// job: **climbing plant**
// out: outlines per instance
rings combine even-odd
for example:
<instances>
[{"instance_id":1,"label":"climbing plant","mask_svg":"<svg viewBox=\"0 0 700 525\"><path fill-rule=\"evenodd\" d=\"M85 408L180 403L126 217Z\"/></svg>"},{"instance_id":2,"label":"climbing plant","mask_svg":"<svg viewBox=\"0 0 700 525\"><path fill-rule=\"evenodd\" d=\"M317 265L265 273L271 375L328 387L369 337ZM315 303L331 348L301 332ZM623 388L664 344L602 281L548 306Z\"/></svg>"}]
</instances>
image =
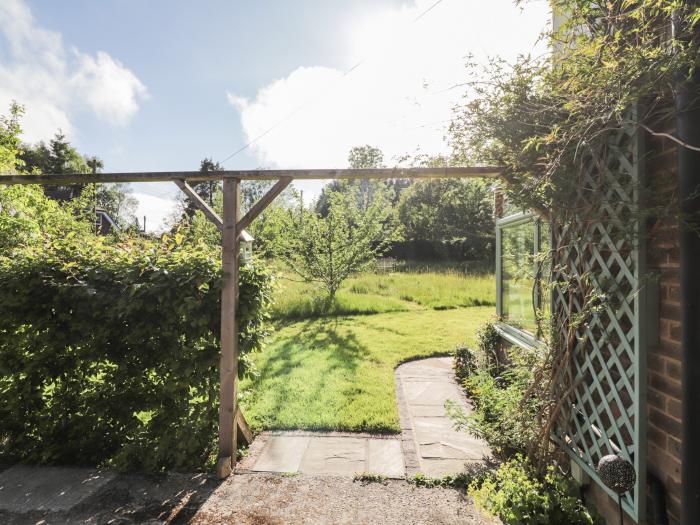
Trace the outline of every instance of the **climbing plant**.
<instances>
[{"instance_id":1,"label":"climbing plant","mask_svg":"<svg viewBox=\"0 0 700 525\"><path fill-rule=\"evenodd\" d=\"M521 57L514 65L495 59L482 71L470 64L472 75L465 101L458 109L449 133L453 148L453 162L466 161L502 166L502 190L514 208L533 210L553 225L554 241L550 255L555 257L548 274L552 284L576 309L559 318L561 325L539 328L547 340L547 352L524 393L523 404L534 396L541 400L529 452L539 468L544 468L554 450L548 437L571 405L576 384L575 353L591 323L601 312L630 307L615 303L621 295L619 283L607 277L595 261L582 268L579 263L597 255L611 262L619 248L601 254L601 242L613 246L622 241L625 246L615 268L629 264L629 257L638 247L638 226L650 218L683 220L672 198L662 202L631 178L630 163L644 162L640 151L630 145L638 137L665 137L681 147L699 149L700 145L686 144L669 130L676 112L675 87L689 78L700 64L700 7L676 0L614 0L602 2L590 0L553 0L553 11L562 14L561 25L544 34L553 52L545 58ZM605 236L595 225L609 225L613 220L616 226L611 244ZM635 289L624 289L625 297L634 297L644 282L644 275L634 281ZM635 196L622 210L610 204ZM557 306L566 311L566 301ZM582 187L589 198L581 198Z\"/></svg>"}]
</instances>

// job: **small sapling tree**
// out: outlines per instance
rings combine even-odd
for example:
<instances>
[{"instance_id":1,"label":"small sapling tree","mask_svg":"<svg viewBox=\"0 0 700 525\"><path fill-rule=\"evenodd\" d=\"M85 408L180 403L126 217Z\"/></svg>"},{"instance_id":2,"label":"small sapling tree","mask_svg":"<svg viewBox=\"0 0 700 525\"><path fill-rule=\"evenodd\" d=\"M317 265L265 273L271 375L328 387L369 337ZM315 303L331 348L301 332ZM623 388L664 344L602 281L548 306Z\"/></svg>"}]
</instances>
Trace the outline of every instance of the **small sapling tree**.
<instances>
[{"instance_id":1,"label":"small sapling tree","mask_svg":"<svg viewBox=\"0 0 700 525\"><path fill-rule=\"evenodd\" d=\"M375 200L361 212L353 201L352 195L333 191L329 196L329 204L326 216L322 216L311 210L305 209L301 201L298 208L290 211L285 222L284 235L280 255L290 268L305 280L322 284L329 302L333 300L343 281L354 273L364 270L379 256L383 254L397 235L397 227L390 213L390 208L384 200L380 198Z\"/></svg>"}]
</instances>

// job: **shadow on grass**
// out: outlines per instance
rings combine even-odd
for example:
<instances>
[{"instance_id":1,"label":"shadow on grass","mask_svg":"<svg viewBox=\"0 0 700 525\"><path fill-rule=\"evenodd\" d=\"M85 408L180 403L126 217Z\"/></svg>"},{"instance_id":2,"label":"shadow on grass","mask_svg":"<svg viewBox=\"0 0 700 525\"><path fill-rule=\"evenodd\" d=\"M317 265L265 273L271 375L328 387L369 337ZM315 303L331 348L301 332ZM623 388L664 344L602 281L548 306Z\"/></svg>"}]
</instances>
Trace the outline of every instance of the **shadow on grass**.
<instances>
[{"instance_id":1,"label":"shadow on grass","mask_svg":"<svg viewBox=\"0 0 700 525\"><path fill-rule=\"evenodd\" d=\"M370 352L368 348L361 344L353 333L342 330L338 317L306 321L300 329L297 336L288 339L274 350L274 354L258 370L259 374L251 383L250 389L254 394L250 402L255 402L256 397L263 394L265 383L271 380L281 380L282 384L290 383L293 376L298 373L299 366L311 366L304 361L309 352L323 352L324 361L319 368L318 373L313 379L313 392L307 393L310 399L318 399L328 387L328 380L339 370L346 374L355 374L361 362L369 358ZM280 407L289 402L289 391L285 388L275 388L273 404ZM283 429L278 425L272 425L276 429ZM263 420L259 422L269 428ZM323 427L323 430L337 430Z\"/></svg>"}]
</instances>

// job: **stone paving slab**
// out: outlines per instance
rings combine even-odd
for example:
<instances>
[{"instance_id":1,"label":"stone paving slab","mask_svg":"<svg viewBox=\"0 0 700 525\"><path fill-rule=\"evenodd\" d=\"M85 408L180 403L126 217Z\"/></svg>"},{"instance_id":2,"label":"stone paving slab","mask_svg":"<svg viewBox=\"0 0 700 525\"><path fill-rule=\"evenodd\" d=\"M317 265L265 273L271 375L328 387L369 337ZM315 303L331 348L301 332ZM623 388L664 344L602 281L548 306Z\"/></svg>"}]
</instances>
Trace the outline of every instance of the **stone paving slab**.
<instances>
[{"instance_id":1,"label":"stone paving slab","mask_svg":"<svg viewBox=\"0 0 700 525\"><path fill-rule=\"evenodd\" d=\"M353 477L359 474L368 473L394 479L403 478L405 472L401 444L399 439L384 436L378 437L365 434L347 434L339 435L319 433L277 432L263 434L257 437L246 458L237 467L237 472L270 472Z\"/></svg>"},{"instance_id":2,"label":"stone paving slab","mask_svg":"<svg viewBox=\"0 0 700 525\"><path fill-rule=\"evenodd\" d=\"M43 511L68 511L94 494L116 477L114 472L102 472L92 469L49 467L36 467L17 465L0 473L0 510L12 512Z\"/></svg>"},{"instance_id":3,"label":"stone paving slab","mask_svg":"<svg viewBox=\"0 0 700 525\"><path fill-rule=\"evenodd\" d=\"M467 413L471 412L471 406L454 378L451 357L424 359L405 363L397 367L395 374L397 385L397 398L401 420L403 448L408 477L420 472L431 477L436 477L463 472L466 464L482 462L492 454L485 442L463 431L454 430L452 421L447 415L445 408L446 401L450 401L463 409Z\"/></svg>"}]
</instances>

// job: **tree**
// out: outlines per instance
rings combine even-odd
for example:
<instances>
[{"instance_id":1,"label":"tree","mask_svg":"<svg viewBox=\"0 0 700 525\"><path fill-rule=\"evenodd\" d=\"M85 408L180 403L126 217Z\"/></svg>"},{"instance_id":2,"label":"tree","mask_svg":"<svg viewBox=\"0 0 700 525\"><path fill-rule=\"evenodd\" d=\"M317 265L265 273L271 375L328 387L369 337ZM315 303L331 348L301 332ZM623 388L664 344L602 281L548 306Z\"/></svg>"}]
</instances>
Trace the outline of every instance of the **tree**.
<instances>
[{"instance_id":1,"label":"tree","mask_svg":"<svg viewBox=\"0 0 700 525\"><path fill-rule=\"evenodd\" d=\"M20 156L26 172L31 173L58 174L77 173L85 174L92 171L86 160L71 146L64 133L59 130L49 142L48 147L43 141L33 146L25 145ZM84 185L76 184L68 185L48 185L43 187L46 195L54 200L66 201L80 196Z\"/></svg>"},{"instance_id":2,"label":"tree","mask_svg":"<svg viewBox=\"0 0 700 525\"><path fill-rule=\"evenodd\" d=\"M20 121L25 109L14 101L10 106L10 116L4 115L0 116L0 173L4 174L16 172L17 165L21 149L21 142L19 136L21 132Z\"/></svg>"},{"instance_id":3,"label":"tree","mask_svg":"<svg viewBox=\"0 0 700 525\"><path fill-rule=\"evenodd\" d=\"M85 198L78 198L63 204L46 197L41 187L33 185L0 186L0 255L12 256L14 250L41 243L44 238L64 238L91 234L94 230L94 217L89 217L85 212L87 202ZM14 102L10 107L9 115L0 116L0 173L11 174L26 169L23 158L25 153L20 142L21 127L20 123L24 108Z\"/></svg>"},{"instance_id":4,"label":"tree","mask_svg":"<svg viewBox=\"0 0 700 525\"><path fill-rule=\"evenodd\" d=\"M47 145L43 142L30 146L25 145L20 155L23 171L30 173L43 173L54 174L77 173L83 174L100 172L104 165L102 160L95 156L83 156L72 146L63 133L59 130ZM103 208L119 225L130 224L135 221L135 212L138 202L133 196L130 185L123 183L90 185L80 184L44 186L44 192L49 198L63 202L78 198L85 192L91 194L86 196L92 203L92 207L97 206Z\"/></svg>"},{"instance_id":5,"label":"tree","mask_svg":"<svg viewBox=\"0 0 700 525\"><path fill-rule=\"evenodd\" d=\"M221 191L221 182L216 180L203 181L190 184L200 197L211 206L214 206L215 198L216 193ZM191 220L198 208L196 204L182 192L181 197L181 204L184 215ZM218 172L223 171L223 167L218 162L214 162L211 158L206 158L201 161L199 171L203 173Z\"/></svg>"},{"instance_id":6,"label":"tree","mask_svg":"<svg viewBox=\"0 0 700 525\"><path fill-rule=\"evenodd\" d=\"M358 210L350 195L342 192L334 192L329 195L328 211L325 217L304 208L301 200L298 208L289 211L284 229L283 244L280 251L281 258L299 275L308 281L321 283L324 287L329 300L333 300L342 282L354 273L364 270L377 257L384 253L395 236L396 228L387 229L386 224L388 214L386 202L378 198L364 211Z\"/></svg>"},{"instance_id":7,"label":"tree","mask_svg":"<svg viewBox=\"0 0 700 525\"><path fill-rule=\"evenodd\" d=\"M387 182L368 179L357 179L353 180L335 180L324 186L317 200L315 207L317 212L324 216L328 213L331 195L335 192L340 192L352 195L357 207L363 211L367 209L375 199L381 198L388 201L392 200L387 189ZM367 169L383 167L383 153L377 148L368 145L352 147L348 155L348 166L353 169Z\"/></svg>"},{"instance_id":8,"label":"tree","mask_svg":"<svg viewBox=\"0 0 700 525\"><path fill-rule=\"evenodd\" d=\"M486 182L475 180L451 179L437 179L416 182L402 194L398 207L398 217L403 228L406 239L410 241L429 241L435 243L450 243L458 242L462 244L461 256L467 258L490 256L495 241L494 236L495 225L493 215L491 190Z\"/></svg>"}]
</instances>

